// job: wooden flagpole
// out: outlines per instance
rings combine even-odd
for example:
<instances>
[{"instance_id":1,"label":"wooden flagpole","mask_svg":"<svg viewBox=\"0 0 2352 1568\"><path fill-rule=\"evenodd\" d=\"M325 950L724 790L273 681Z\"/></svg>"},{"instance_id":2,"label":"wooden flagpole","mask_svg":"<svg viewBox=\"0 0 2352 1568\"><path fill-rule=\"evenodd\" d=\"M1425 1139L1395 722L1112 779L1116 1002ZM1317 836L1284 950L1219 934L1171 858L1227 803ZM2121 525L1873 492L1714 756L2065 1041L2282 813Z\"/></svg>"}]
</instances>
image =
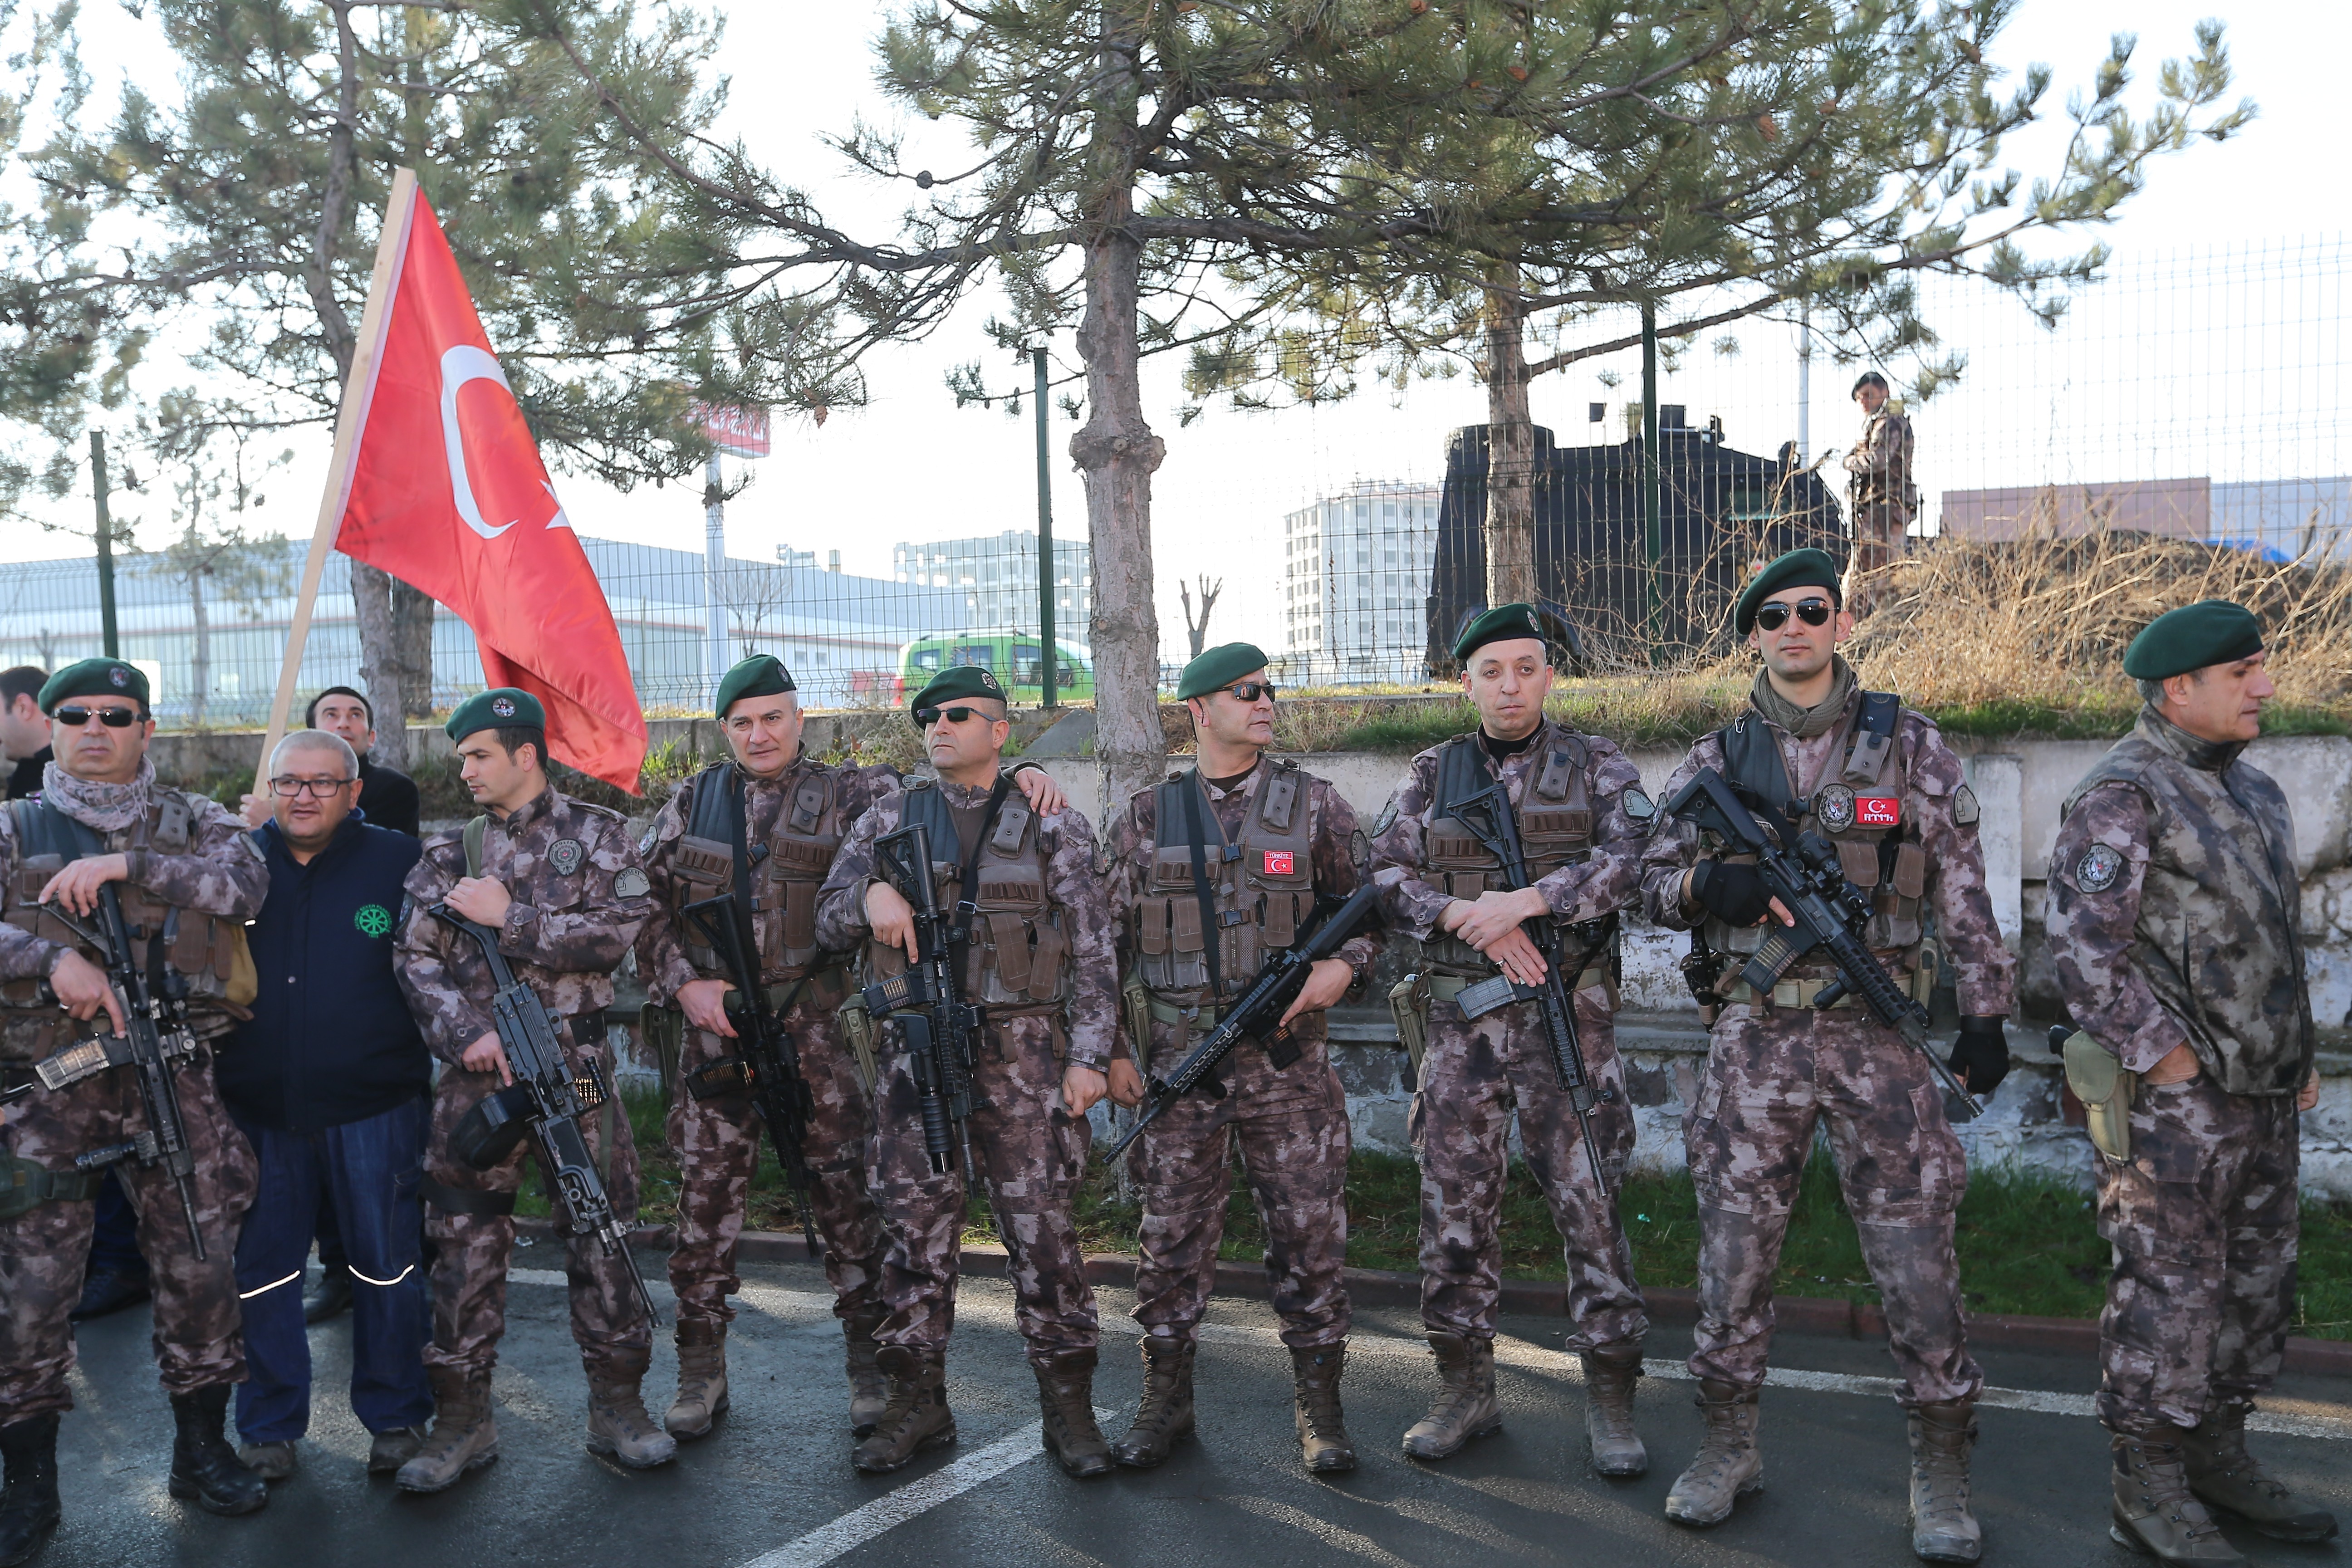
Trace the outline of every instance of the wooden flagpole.
<instances>
[{"instance_id":1,"label":"wooden flagpole","mask_svg":"<svg viewBox=\"0 0 2352 1568\"><path fill-rule=\"evenodd\" d=\"M352 462L365 420L377 357L387 323L400 261L404 253L418 185L415 171L403 168L394 173L352 366L342 391L333 448L257 771L255 792L264 792L270 756L289 729L290 709L325 563L339 531ZM393 722L405 723L404 715L394 714Z\"/></svg>"}]
</instances>

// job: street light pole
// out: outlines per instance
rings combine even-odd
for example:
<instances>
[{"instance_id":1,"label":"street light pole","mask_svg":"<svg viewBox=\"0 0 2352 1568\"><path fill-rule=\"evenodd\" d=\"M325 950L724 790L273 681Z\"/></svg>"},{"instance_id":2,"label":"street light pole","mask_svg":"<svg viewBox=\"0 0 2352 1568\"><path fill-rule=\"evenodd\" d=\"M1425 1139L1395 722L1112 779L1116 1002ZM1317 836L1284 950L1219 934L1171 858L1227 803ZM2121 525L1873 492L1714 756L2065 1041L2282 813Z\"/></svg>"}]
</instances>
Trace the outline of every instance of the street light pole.
<instances>
[{"instance_id":1,"label":"street light pole","mask_svg":"<svg viewBox=\"0 0 2352 1568\"><path fill-rule=\"evenodd\" d=\"M95 536L100 608L103 657L120 658L108 477L102 433L94 429L89 434L96 517Z\"/></svg>"},{"instance_id":2,"label":"street light pole","mask_svg":"<svg viewBox=\"0 0 2352 1568\"><path fill-rule=\"evenodd\" d=\"M1051 516L1046 350L1041 346L1029 351L1033 359L1038 521L1036 537L1039 586L1039 613L1042 706L1048 710L1057 707L1055 624L1055 577Z\"/></svg>"},{"instance_id":3,"label":"street light pole","mask_svg":"<svg viewBox=\"0 0 2352 1568\"><path fill-rule=\"evenodd\" d=\"M1660 577L1664 569L1661 508L1656 322L1654 304L1644 303L1642 309L1643 446L1642 465L1642 500L1647 574L1645 629L1653 664L1661 661L1662 605Z\"/></svg>"}]
</instances>

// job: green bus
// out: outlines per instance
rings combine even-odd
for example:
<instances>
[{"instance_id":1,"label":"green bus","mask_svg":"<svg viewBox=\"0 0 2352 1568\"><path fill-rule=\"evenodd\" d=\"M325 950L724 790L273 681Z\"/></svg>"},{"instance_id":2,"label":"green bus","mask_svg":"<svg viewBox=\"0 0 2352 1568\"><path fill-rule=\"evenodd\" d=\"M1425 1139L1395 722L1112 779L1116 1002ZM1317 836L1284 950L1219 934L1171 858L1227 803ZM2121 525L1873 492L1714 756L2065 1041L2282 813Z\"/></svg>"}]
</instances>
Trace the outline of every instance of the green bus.
<instances>
[{"instance_id":1,"label":"green bus","mask_svg":"<svg viewBox=\"0 0 2352 1568\"><path fill-rule=\"evenodd\" d=\"M1011 702L1035 706L1042 702L1042 645L1035 634L1014 631L967 631L922 637L904 645L899 655L897 698L902 703L946 668L974 666L989 668L1005 687ZM1091 702L1095 695L1090 653L1087 646L1055 638L1057 700L1067 702Z\"/></svg>"}]
</instances>

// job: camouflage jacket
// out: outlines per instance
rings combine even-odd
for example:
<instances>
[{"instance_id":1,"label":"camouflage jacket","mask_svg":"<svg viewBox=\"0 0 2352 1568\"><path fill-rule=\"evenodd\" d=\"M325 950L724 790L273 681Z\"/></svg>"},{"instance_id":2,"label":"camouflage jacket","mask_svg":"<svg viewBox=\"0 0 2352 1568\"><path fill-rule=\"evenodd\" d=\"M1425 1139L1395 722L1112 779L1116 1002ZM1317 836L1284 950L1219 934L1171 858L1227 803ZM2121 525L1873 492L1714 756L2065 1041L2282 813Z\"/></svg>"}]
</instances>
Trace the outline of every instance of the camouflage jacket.
<instances>
[{"instance_id":1,"label":"camouflage jacket","mask_svg":"<svg viewBox=\"0 0 2352 1568\"><path fill-rule=\"evenodd\" d=\"M689 780L672 795L638 847L656 904L638 937L639 971L655 1003L670 1004L683 986L702 976L689 959L676 909L674 863L677 843L686 833L695 809L697 780ZM805 753L773 779L745 775L744 806L747 844L757 846L772 839L797 785L813 773L833 778L835 815L845 826L855 823L879 797L901 782L898 770L887 764L840 767L814 760ZM782 918L780 910L761 909L753 915L754 934L762 953L780 946L767 927ZM774 984L783 977L773 971L761 974L762 984Z\"/></svg>"},{"instance_id":2,"label":"camouflage jacket","mask_svg":"<svg viewBox=\"0 0 2352 1568\"><path fill-rule=\"evenodd\" d=\"M1096 868L1096 838L1087 818L1072 807L1038 819L1039 843L1046 872L1045 898L1061 910L1067 938L1070 986L1066 1010L1069 1061L1100 1070L1111 1057L1116 1026L1116 960L1106 883ZM899 826L904 789L893 787L856 821L841 847L818 900L818 942L829 951L850 952L867 938L865 891L877 877L874 842ZM940 781L937 785L950 806L965 810L986 800L989 791Z\"/></svg>"},{"instance_id":3,"label":"camouflage jacket","mask_svg":"<svg viewBox=\"0 0 2352 1568\"><path fill-rule=\"evenodd\" d=\"M1902 831L1924 850L1925 865L1919 903L1934 916L1944 962L1954 976L1959 1010L1965 1016L2006 1016L2012 1011L2015 963L1997 927L1988 888L1973 792L1968 789L1961 763L1927 717L1906 707L1895 724L1894 756L1885 763L1899 793ZM1665 816L1662 806L1657 827L1643 856L1642 902L1646 918L1673 930L1691 930L1705 911L1682 900L1683 875L1703 857L1697 828ZM1806 798L1837 779L1843 757L1843 724L1802 742L1751 711L1778 742L1791 784ZM1667 782L1662 800L1671 800L1700 769L1726 770L1726 757L1721 731L1698 741ZM1849 701L1859 703L1864 694L1858 688Z\"/></svg>"},{"instance_id":4,"label":"camouflage jacket","mask_svg":"<svg viewBox=\"0 0 2352 1568\"><path fill-rule=\"evenodd\" d=\"M572 799L551 787L502 820L491 816L483 836L480 875L504 883L513 900L499 932L499 949L552 1016L560 1019L603 1014L613 998L612 975L654 908L647 877L624 819L617 812ZM445 1061L456 1063L470 1045L493 1029L490 973L475 941L429 913L467 871L461 832L432 837L408 878L396 956L401 983L431 1049Z\"/></svg>"},{"instance_id":5,"label":"camouflage jacket","mask_svg":"<svg viewBox=\"0 0 2352 1568\"><path fill-rule=\"evenodd\" d=\"M1893 505L1907 511L1916 510L1918 498L1912 479L1914 435L1907 418L1887 405L1867 419L1864 432L1842 463L1849 476L1849 494L1854 506Z\"/></svg>"},{"instance_id":6,"label":"camouflage jacket","mask_svg":"<svg viewBox=\"0 0 2352 1568\"><path fill-rule=\"evenodd\" d=\"M2273 1096L2295 1093L2309 1071L2315 1042L2300 935L2300 895L2291 814L2278 785L2242 759L2242 744L2203 742L2145 710L2136 728L2091 771L2066 803L2048 873L2045 927L2063 999L2073 1019L2134 1071L2145 1071L2185 1041L2217 1086L2231 1094Z\"/></svg>"}]
</instances>

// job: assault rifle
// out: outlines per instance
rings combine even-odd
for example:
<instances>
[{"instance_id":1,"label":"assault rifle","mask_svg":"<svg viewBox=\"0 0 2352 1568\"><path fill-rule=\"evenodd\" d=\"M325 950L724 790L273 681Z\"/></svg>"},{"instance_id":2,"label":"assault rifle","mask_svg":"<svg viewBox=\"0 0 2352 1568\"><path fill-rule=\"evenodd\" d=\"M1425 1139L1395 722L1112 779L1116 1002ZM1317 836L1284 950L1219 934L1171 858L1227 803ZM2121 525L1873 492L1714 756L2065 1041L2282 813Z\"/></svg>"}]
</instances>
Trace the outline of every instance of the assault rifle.
<instances>
[{"instance_id":1,"label":"assault rifle","mask_svg":"<svg viewBox=\"0 0 2352 1568\"><path fill-rule=\"evenodd\" d=\"M1570 963L1565 957L1558 921L1545 916L1522 924L1546 966L1543 979L1535 985L1522 984L1502 973L1464 988L1455 1000L1466 1019L1475 1019L1504 1005L1531 1000L1538 1002L1546 1039L1560 1088L1569 1097L1596 1181L1605 1193L1609 1190L1589 1113L1598 1100L1614 1099L1614 1090L1594 1089L1582 1055L1570 984L1605 943L1614 930L1612 918L1602 925L1601 935ZM1499 779L1471 796L1451 804L1447 808L1498 861L1509 891L1533 886L1515 812L1506 784Z\"/></svg>"},{"instance_id":2,"label":"assault rifle","mask_svg":"<svg viewBox=\"0 0 2352 1568\"><path fill-rule=\"evenodd\" d=\"M1845 879L1835 846L1814 831L1793 835L1793 853L1778 847L1730 784L1716 769L1700 770L1666 806L1667 814L1715 834L1732 853L1754 856L1768 890L1795 920L1794 926L1773 925L1759 950L1748 960L1740 977L1759 994L1767 995L1793 962L1816 949L1824 950L1839 973L1815 998L1814 1008L1826 1008L1849 993L1857 996L1875 1021L1896 1031L1924 1056L1944 1089L1965 1105L1971 1119L1983 1108L1954 1071L1927 1046L1928 1012L1896 983L1860 939L1874 912L1871 897Z\"/></svg>"},{"instance_id":3,"label":"assault rifle","mask_svg":"<svg viewBox=\"0 0 2352 1568\"><path fill-rule=\"evenodd\" d=\"M1305 985L1314 963L1330 956L1370 910L1376 893L1369 880L1327 915L1309 936L1268 956L1244 993L1221 1014L1216 1026L1192 1049L1165 1079L1152 1078L1145 1103L1130 1127L1105 1156L1115 1161L1150 1123L1183 1095L1213 1080L1215 1070L1243 1039L1259 1039L1276 1068L1287 1068L1300 1055L1288 1026L1279 1020Z\"/></svg>"},{"instance_id":4,"label":"assault rifle","mask_svg":"<svg viewBox=\"0 0 2352 1568\"><path fill-rule=\"evenodd\" d=\"M796 1043L766 1005L736 898L730 892L687 905L683 912L700 928L724 968L738 1000L726 1007L728 1019L737 1032L743 1079L768 1131L800 1219L810 1257L823 1258L822 1247L814 1229L811 1196L813 1179L806 1155L806 1137L814 1109L812 1092L803 1075Z\"/></svg>"},{"instance_id":5,"label":"assault rifle","mask_svg":"<svg viewBox=\"0 0 2352 1568\"><path fill-rule=\"evenodd\" d=\"M581 1115L602 1107L613 1090L593 1068L577 1079L570 1071L553 1023L538 994L516 977L498 944L498 932L437 902L429 912L478 942L497 988L491 1005L495 1030L514 1079L513 1085L481 1101L467 1118L479 1127L460 1126L451 1140L453 1150L477 1169L492 1169L527 1135L574 1236L595 1236L606 1256L619 1256L630 1276L650 1322L658 1327L660 1319L579 1124Z\"/></svg>"},{"instance_id":6,"label":"assault rifle","mask_svg":"<svg viewBox=\"0 0 2352 1568\"><path fill-rule=\"evenodd\" d=\"M956 963L977 911L967 889L951 914L938 903L928 825L914 823L877 838L875 847L883 876L912 907L919 958L906 972L864 987L863 994L870 1016L896 1017L903 1033L916 1085L925 1147L934 1173L954 1170L962 1125L973 1107L971 1079L985 1020L982 1008L964 1001Z\"/></svg>"}]
</instances>

